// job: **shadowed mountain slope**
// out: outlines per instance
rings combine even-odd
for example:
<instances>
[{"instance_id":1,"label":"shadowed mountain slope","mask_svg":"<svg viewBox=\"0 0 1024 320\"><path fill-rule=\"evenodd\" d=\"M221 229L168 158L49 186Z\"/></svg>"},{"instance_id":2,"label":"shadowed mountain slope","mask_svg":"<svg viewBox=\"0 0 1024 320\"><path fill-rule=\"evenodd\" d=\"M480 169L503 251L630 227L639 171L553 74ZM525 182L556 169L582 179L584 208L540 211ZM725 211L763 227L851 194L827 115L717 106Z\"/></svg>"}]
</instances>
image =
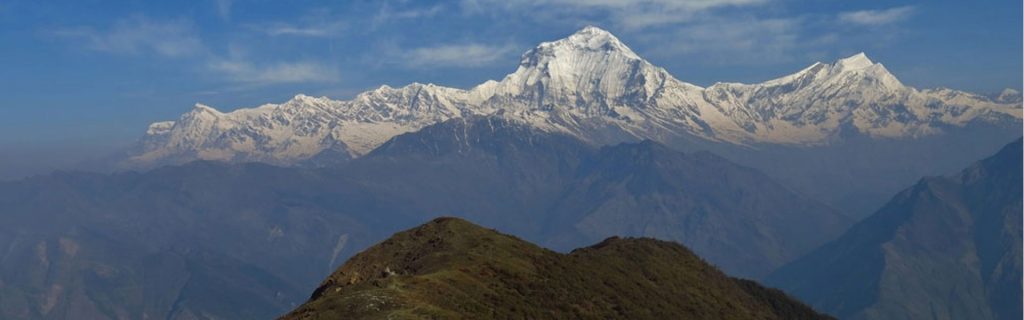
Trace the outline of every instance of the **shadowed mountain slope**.
<instances>
[{"instance_id":1,"label":"shadowed mountain slope","mask_svg":"<svg viewBox=\"0 0 1024 320\"><path fill-rule=\"evenodd\" d=\"M0 318L64 318L71 314L89 318L265 318L295 307L322 278L352 254L398 230L436 216L453 215L474 219L560 251L583 246L613 235L654 237L686 244L730 274L754 279L841 233L848 224L836 211L793 193L759 173L706 153L679 153L652 142L597 148L566 135L546 132L505 119L464 117L435 125L418 132L399 136L369 155L335 167L314 169L263 165L198 162L139 173L98 174L61 172L0 185Z\"/></svg>"},{"instance_id":2,"label":"shadowed mountain slope","mask_svg":"<svg viewBox=\"0 0 1024 320\"><path fill-rule=\"evenodd\" d=\"M77 173L58 173L0 185L0 318L43 319L85 318L90 319L158 318L165 319L264 318L276 315L302 301L310 287L352 253L382 238L374 236L395 229L381 229L378 219L362 214L366 197L343 182L323 180L311 171L252 164L238 165L198 162L183 166L162 168L151 172L104 175ZM390 220L391 228L403 226Z\"/></svg>"},{"instance_id":3,"label":"shadowed mountain slope","mask_svg":"<svg viewBox=\"0 0 1024 320\"><path fill-rule=\"evenodd\" d=\"M911 318L960 319L1021 319L1022 170L1021 140L1016 140L991 157L978 162L954 176L925 178L899 194L872 216L854 226L841 237L775 272L765 280L782 288L821 309L847 319L888 319Z\"/></svg>"},{"instance_id":4,"label":"shadowed mountain slope","mask_svg":"<svg viewBox=\"0 0 1024 320\"><path fill-rule=\"evenodd\" d=\"M491 117L451 120L396 137L369 155L354 161L344 172L351 181L363 181L371 192L385 198L410 215L419 210L461 216L501 228L535 242L560 250L570 250L614 235L651 237L683 243L731 274L755 278L831 239L851 223L834 209L796 194L758 171L734 164L725 159L706 152L681 153L652 141L595 148L569 136L544 132L508 119Z\"/></svg>"}]
</instances>

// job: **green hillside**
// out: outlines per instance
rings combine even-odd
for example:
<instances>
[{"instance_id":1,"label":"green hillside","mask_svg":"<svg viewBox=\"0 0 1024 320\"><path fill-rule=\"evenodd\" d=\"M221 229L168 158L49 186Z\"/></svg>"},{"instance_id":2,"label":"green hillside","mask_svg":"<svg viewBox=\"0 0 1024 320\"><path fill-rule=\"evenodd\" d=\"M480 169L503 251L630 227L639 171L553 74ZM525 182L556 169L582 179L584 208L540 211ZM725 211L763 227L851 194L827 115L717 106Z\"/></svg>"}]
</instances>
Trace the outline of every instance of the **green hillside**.
<instances>
[{"instance_id":1,"label":"green hillside","mask_svg":"<svg viewBox=\"0 0 1024 320\"><path fill-rule=\"evenodd\" d=\"M419 227L396 234L389 239L355 256L324 281L308 301L283 319L391 319L395 318L476 319L538 319L561 318L597 319L619 318L638 319L812 319L827 318L776 290L765 288L753 282L729 277L679 244L651 239L632 239L610 238L596 245L561 254L456 218L439 218Z\"/></svg>"}]
</instances>

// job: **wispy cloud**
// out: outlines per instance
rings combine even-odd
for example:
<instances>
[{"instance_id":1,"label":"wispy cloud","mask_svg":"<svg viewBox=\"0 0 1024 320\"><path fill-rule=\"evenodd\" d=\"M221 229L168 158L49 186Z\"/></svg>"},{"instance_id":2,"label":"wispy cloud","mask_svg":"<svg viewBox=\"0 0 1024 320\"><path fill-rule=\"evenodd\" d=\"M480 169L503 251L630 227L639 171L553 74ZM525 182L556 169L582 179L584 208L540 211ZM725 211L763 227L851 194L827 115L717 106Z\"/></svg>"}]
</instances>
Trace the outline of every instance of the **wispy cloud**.
<instances>
[{"instance_id":1,"label":"wispy cloud","mask_svg":"<svg viewBox=\"0 0 1024 320\"><path fill-rule=\"evenodd\" d=\"M769 2L769 0L696 0L690 1L668 0L553 0L549 1L537 0L463 0L461 8L470 13L479 13L494 9L536 13L536 16L546 16L555 19L570 19L588 22L596 16L605 16L620 29L636 30L665 25L681 23L690 21L703 12L720 8L760 5Z\"/></svg>"},{"instance_id":2,"label":"wispy cloud","mask_svg":"<svg viewBox=\"0 0 1024 320\"><path fill-rule=\"evenodd\" d=\"M377 26L398 20L424 18L434 17L445 9L441 4L436 4L432 6L423 8L396 8L386 2L384 2L371 22L373 26Z\"/></svg>"},{"instance_id":3,"label":"wispy cloud","mask_svg":"<svg viewBox=\"0 0 1024 320\"><path fill-rule=\"evenodd\" d=\"M241 59L224 59L222 60L214 60L209 63L210 71L222 75L227 79L237 83L255 85L264 85L288 83L329 82L338 80L338 73L336 68L312 61L289 62L265 64L257 64Z\"/></svg>"},{"instance_id":4,"label":"wispy cloud","mask_svg":"<svg viewBox=\"0 0 1024 320\"><path fill-rule=\"evenodd\" d=\"M579 8L592 10L597 9L621 11L623 10L630 13L639 13L643 14L660 13L668 14L671 13L679 13L690 14L701 11L720 7L739 6L745 6L765 3L769 0L696 0L690 1L668 0L627 0L623 1L609 0L556 0L554 1L527 1L537 4L557 4Z\"/></svg>"},{"instance_id":5,"label":"wispy cloud","mask_svg":"<svg viewBox=\"0 0 1024 320\"><path fill-rule=\"evenodd\" d=\"M479 67L489 65L515 52L515 47L510 45L493 45L473 43L467 44L451 44L402 50L402 53L392 55L401 65L412 68L459 67Z\"/></svg>"},{"instance_id":6,"label":"wispy cloud","mask_svg":"<svg viewBox=\"0 0 1024 320\"><path fill-rule=\"evenodd\" d=\"M133 54L152 53L159 57L168 58L185 58L197 64L202 73L209 74L228 82L249 86L289 83L332 82L338 79L337 67L311 60L291 61L260 61L250 60L238 46L229 46L226 57L219 54L214 49L205 47L192 23L187 20L174 20L166 21L154 20L144 16L133 16L117 21L107 29L84 26L61 29L54 32L57 36L81 43L87 49L114 54ZM280 29L282 33L288 33L287 29Z\"/></svg>"},{"instance_id":7,"label":"wispy cloud","mask_svg":"<svg viewBox=\"0 0 1024 320\"><path fill-rule=\"evenodd\" d=\"M232 10L233 2L232 0L213 0L214 8L217 14L221 19L226 21L230 20Z\"/></svg>"},{"instance_id":8,"label":"wispy cloud","mask_svg":"<svg viewBox=\"0 0 1024 320\"><path fill-rule=\"evenodd\" d=\"M287 36L302 37L321 38L336 37L341 35L347 26L346 20L333 15L328 10L312 10L295 21L287 22L274 22L262 24L254 24L249 26L257 31L270 36Z\"/></svg>"},{"instance_id":9,"label":"wispy cloud","mask_svg":"<svg viewBox=\"0 0 1024 320\"><path fill-rule=\"evenodd\" d=\"M85 26L60 29L53 32L57 36L82 42L86 48L97 51L121 54L137 54L149 52L168 57L180 57L200 54L205 50L200 39L196 33L191 22L186 20L157 21L144 16L135 16L119 20L106 30Z\"/></svg>"},{"instance_id":10,"label":"wispy cloud","mask_svg":"<svg viewBox=\"0 0 1024 320\"><path fill-rule=\"evenodd\" d=\"M500 22L505 22L516 19L529 19L538 24L563 27L593 24L605 27L635 41L644 54L654 57L691 60L709 64L765 66L832 56L836 47L857 46L856 50L866 50L863 41L878 46L883 39L898 37L898 31L875 36L873 41L866 41L848 26L881 26L893 24L911 17L916 9L912 5L878 10L820 13L795 13L788 9L790 5L778 0L697 0L693 1L659 0L463 0L460 7L464 14L486 16ZM837 44L838 39L849 40L846 44Z\"/></svg>"},{"instance_id":11,"label":"wispy cloud","mask_svg":"<svg viewBox=\"0 0 1024 320\"><path fill-rule=\"evenodd\" d=\"M685 55L692 59L698 59L705 63L722 64L759 64L783 62L792 59L794 51L798 51L802 44L810 40L800 38L804 20L798 18L759 19L747 16L743 19L744 23L737 23L732 19L718 18L703 18L698 22L685 25L655 36L644 36L640 37L644 42L660 44L652 47L650 54L667 57L679 57ZM665 42L666 37L673 41Z\"/></svg>"},{"instance_id":12,"label":"wispy cloud","mask_svg":"<svg viewBox=\"0 0 1024 320\"><path fill-rule=\"evenodd\" d=\"M841 22L852 24L868 26L876 26L887 25L907 19L912 15L915 9L913 6L904 6L887 9L879 10L865 10L840 13L838 17Z\"/></svg>"},{"instance_id":13,"label":"wispy cloud","mask_svg":"<svg viewBox=\"0 0 1024 320\"><path fill-rule=\"evenodd\" d=\"M337 34L341 29L341 24L328 24L306 25L302 26L284 23L273 23L260 29L266 34L272 36L288 36L311 37L328 37Z\"/></svg>"},{"instance_id":14,"label":"wispy cloud","mask_svg":"<svg viewBox=\"0 0 1024 320\"><path fill-rule=\"evenodd\" d=\"M687 1L673 0L507 0L503 1L487 0L462 0L462 6L479 8L486 5L492 5L496 3L503 3L508 6L533 5L533 6L554 5L573 6L583 8L609 8L650 7L665 8L675 10L697 10L727 6L745 5L765 2L768 0L691 0Z\"/></svg>"}]
</instances>

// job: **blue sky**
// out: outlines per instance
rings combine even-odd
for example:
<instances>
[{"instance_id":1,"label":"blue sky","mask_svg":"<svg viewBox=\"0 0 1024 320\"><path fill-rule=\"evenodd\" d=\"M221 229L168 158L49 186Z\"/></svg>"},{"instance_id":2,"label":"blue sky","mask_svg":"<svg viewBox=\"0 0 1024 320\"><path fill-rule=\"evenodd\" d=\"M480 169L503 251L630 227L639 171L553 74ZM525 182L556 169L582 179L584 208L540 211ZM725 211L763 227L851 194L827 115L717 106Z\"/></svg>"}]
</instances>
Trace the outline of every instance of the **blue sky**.
<instances>
[{"instance_id":1,"label":"blue sky","mask_svg":"<svg viewBox=\"0 0 1024 320\"><path fill-rule=\"evenodd\" d=\"M0 178L56 167L115 150L140 137L149 122L174 119L198 101L225 110L287 100L298 93L344 98L383 84L398 86L417 81L465 88L513 72L522 53L540 42L561 38L588 24L610 30L639 54L683 80L704 86L719 81L757 82L794 72L818 60L827 62L862 51L883 64L905 83L917 87L947 87L983 93L1022 87L1022 5L1020 0L976 1L703 0L689 1L650 0L632 1L596 0L334 1L201 0L197 1L39 1L3 0L0 9Z\"/></svg>"}]
</instances>

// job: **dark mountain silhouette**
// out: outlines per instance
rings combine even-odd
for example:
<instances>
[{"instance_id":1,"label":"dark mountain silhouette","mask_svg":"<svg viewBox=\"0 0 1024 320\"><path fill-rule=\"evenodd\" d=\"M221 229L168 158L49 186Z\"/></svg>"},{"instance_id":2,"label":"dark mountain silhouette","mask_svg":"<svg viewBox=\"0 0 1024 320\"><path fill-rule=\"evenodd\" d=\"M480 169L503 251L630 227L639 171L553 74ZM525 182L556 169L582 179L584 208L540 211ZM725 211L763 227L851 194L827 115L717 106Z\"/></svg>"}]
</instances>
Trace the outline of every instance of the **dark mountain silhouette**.
<instances>
[{"instance_id":1,"label":"dark mountain silhouette","mask_svg":"<svg viewBox=\"0 0 1024 320\"><path fill-rule=\"evenodd\" d=\"M0 185L0 318L161 318L176 319L207 318L267 318L302 302L307 290L348 255L379 239L377 220L354 209L366 198L342 182L326 181L311 171L278 168L264 165L228 165L198 161L181 167L168 167L145 173L102 175L78 173L58 173Z\"/></svg>"},{"instance_id":2,"label":"dark mountain silhouette","mask_svg":"<svg viewBox=\"0 0 1024 320\"><path fill-rule=\"evenodd\" d=\"M705 153L679 153L652 142L596 148L567 136L541 132L503 119L465 117L394 138L369 155L331 168L283 168L266 165L198 162L139 173L98 174L58 173L0 184L0 284L3 291L0 316L24 318L65 318L72 315L90 318L262 318L278 315L305 300L307 291L353 253L399 230L436 216L453 215L473 219L560 251L582 246L613 235L654 237L684 243L732 275L756 278L842 233L848 222L834 210L795 194L758 172Z\"/></svg>"},{"instance_id":3,"label":"dark mountain silhouette","mask_svg":"<svg viewBox=\"0 0 1024 320\"><path fill-rule=\"evenodd\" d=\"M427 211L461 216L502 228L525 238L559 250L566 250L592 243L612 235L652 237L684 243L731 274L755 278L833 238L851 223L834 209L800 196L755 170L737 165L707 152L681 153L651 141L596 148L568 136L543 132L503 118L486 117L452 120L397 137L346 169L351 180L368 182L373 193L406 206L405 211Z\"/></svg>"},{"instance_id":4,"label":"dark mountain silhouette","mask_svg":"<svg viewBox=\"0 0 1024 320\"><path fill-rule=\"evenodd\" d=\"M876 213L853 227L841 237L775 272L765 281L782 288L820 309L846 319L895 319L899 318L972 319L1021 319L1022 170L1022 146L1019 138L994 155L978 162L954 176L925 178L912 187L900 193Z\"/></svg>"}]
</instances>

